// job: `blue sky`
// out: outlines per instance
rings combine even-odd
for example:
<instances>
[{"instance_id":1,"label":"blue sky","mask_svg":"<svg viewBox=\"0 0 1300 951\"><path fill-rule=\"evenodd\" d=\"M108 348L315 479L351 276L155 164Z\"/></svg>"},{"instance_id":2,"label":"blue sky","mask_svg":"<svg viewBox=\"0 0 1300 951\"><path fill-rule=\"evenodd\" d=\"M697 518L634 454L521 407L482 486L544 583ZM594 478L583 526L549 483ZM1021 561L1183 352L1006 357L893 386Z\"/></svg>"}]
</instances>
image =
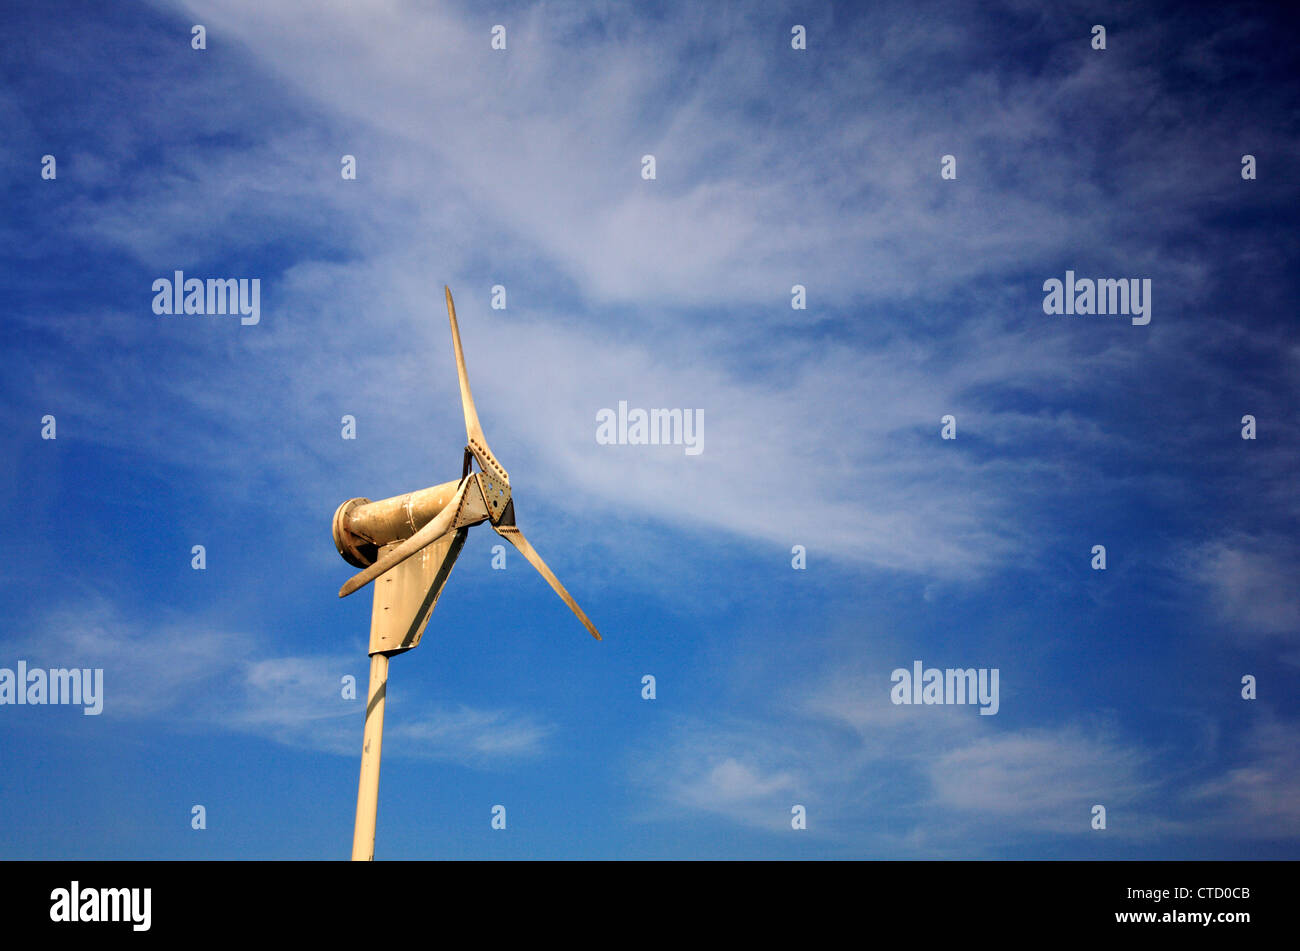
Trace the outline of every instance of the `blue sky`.
<instances>
[{"instance_id":1,"label":"blue sky","mask_svg":"<svg viewBox=\"0 0 1300 951\"><path fill-rule=\"evenodd\" d=\"M1137 4L628 5L343 3L44 4L8 10L0 48L0 290L6 302L3 439L8 551L0 594L0 665L104 668L104 709L0 705L0 855L11 858L343 858L350 850L363 704L339 696L342 676L365 680L370 593L335 597L351 570L332 548L329 519L347 497L385 497L458 477L464 436L441 290L453 287L478 409L493 449L510 471L520 525L606 637L596 644L519 555L492 571L490 529L474 528L420 649L392 661L376 852L378 858L1295 858L1300 852L1300 633L1296 295L1297 90L1279 19L1254 8ZM261 321L154 315L152 282L174 272L261 280ZM1152 280L1152 322L1044 315L1042 282L1066 274ZM1000 670L1000 710L890 703L891 671L914 663ZM595 414L619 404L702 410L705 448L598 444ZM791 25L806 26L808 49L790 49ZM507 806L507 830L489 828L493 805ZM1092 805L1106 805L1107 829L1090 828ZM496 23L507 26L507 50L489 48ZM191 49L191 25L206 26L207 49ZM507 287L507 309L490 308L492 285ZM1242 180L1242 155L1256 156L1258 179ZM940 178L942 155L956 156L957 179ZM791 309L792 285L807 287L807 309ZM206 546L207 569L190 568L192 545ZM342 155L357 157L356 181L340 176Z\"/></svg>"}]
</instances>

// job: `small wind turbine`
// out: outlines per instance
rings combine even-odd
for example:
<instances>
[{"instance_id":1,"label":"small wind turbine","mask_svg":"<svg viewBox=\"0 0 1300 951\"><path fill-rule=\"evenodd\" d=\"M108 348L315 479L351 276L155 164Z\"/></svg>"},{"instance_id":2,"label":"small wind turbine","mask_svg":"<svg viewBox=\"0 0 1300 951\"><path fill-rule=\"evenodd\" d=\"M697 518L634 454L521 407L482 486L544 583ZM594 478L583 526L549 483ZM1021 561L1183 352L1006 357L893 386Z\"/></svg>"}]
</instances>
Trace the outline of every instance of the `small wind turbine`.
<instances>
[{"instance_id":1,"label":"small wind turbine","mask_svg":"<svg viewBox=\"0 0 1300 951\"><path fill-rule=\"evenodd\" d=\"M488 447L472 398L451 291L445 291L467 434L462 478L400 496L373 502L364 498L349 499L335 511L332 536L341 557L362 570L341 586L340 599L375 581L369 648L371 661L352 860L373 860L379 772L389 657L417 647L470 528L486 520L532 564L598 641L600 633L516 526L509 476ZM471 460L477 460L481 471L471 472Z\"/></svg>"}]
</instances>

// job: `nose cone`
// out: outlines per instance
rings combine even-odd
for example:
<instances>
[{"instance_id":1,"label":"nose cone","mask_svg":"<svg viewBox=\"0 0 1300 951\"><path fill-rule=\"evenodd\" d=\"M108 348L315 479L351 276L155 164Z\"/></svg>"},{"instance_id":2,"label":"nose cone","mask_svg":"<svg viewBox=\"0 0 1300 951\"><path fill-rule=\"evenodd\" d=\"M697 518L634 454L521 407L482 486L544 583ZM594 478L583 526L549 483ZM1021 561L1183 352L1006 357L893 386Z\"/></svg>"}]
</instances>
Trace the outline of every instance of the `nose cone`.
<instances>
[{"instance_id":1,"label":"nose cone","mask_svg":"<svg viewBox=\"0 0 1300 951\"><path fill-rule=\"evenodd\" d=\"M332 534L336 548L341 557L354 567L365 568L376 560L378 553L378 547L354 535L348 528L350 513L360 505L370 504L370 499L358 497L346 501L339 506L334 515L332 525Z\"/></svg>"}]
</instances>

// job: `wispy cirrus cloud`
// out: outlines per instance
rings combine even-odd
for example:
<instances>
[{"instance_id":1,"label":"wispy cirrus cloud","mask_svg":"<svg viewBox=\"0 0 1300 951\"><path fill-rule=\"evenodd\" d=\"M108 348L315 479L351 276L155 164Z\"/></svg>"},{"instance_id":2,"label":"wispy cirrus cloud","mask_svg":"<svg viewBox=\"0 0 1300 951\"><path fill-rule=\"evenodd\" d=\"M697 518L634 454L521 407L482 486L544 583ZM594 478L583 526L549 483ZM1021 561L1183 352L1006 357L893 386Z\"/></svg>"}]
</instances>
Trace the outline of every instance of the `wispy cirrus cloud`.
<instances>
[{"instance_id":1,"label":"wispy cirrus cloud","mask_svg":"<svg viewBox=\"0 0 1300 951\"><path fill-rule=\"evenodd\" d=\"M1131 386L1187 359L1188 336L1164 335L1165 349L1041 331L1037 283L1076 262L1079 234L1112 249L1111 264L1160 275L1161 308L1188 305L1212 277L1193 257L1167 252L1168 235L1207 232L1199 217L1223 185L1181 125L1131 128L1116 176L1101 175L1106 146L1060 150L1074 114L1101 103L1110 124L1133 110L1174 117L1153 89L1178 96L1166 75L1117 49L1102 68L1083 42L1055 40L1054 83L1004 60L934 87L918 72L917 56L982 50L985 39L894 10L868 14L863 28L888 39L872 58L847 58L825 74L792 67L784 32L763 16L735 15L705 56L697 42L720 34L713 18L679 8L652 22L623 11L550 6L509 17L509 52L496 54L477 18L413 3L330 4L317 14L239 0L158 5L208 27L213 49L276 83L275 124L231 92L248 77L195 55L165 59L177 81L158 91L160 113L201 112L203 141L128 195L114 189L76 192L66 224L73 236L117 249L158 274L255 258L280 261L267 286L264 326L219 345L232 360L214 372L211 335L148 315L142 279L139 311L68 331L59 348L86 351L86 367L54 374L42 398L78 413L89 438L166 448L178 405L202 423L193 429L257 434L266 478L314 505L338 492L326 442L342 412L356 414L386 460L359 459L354 477L373 495L407 488L392 472L428 470L428 441L458 445L454 385L441 323L440 282L462 287L463 328L483 418L514 466L535 472L550 505L574 515L595 505L679 530L720 529L742 539L803 544L847 563L971 580L1052 539L1034 512L1079 489L1120 477L1094 460L1108 451L1139 459L1142 443L1084 407L1059 405L1103 375ZM690 460L594 444L595 413L621 399L704 409L706 452ZM215 471L234 463L225 438L183 452ZM1242 115L1212 112L1194 127L1242 137ZM101 379L92 357L109 339L134 341ZM488 311L485 288L500 279L511 289L512 310ZM144 141L126 137L110 153L123 169L139 158ZM150 379L162 333L175 374ZM939 181L938 156L960 154L958 182ZM957 416L958 443L938 440L940 416ZM820 24L813 36L839 57L834 23ZM789 309L790 286L808 286L810 310ZM754 92L777 76L790 88L778 101ZM340 180L338 158L357 155L358 181ZM657 155L660 178L641 181L640 156ZM1133 30L1123 49L1148 48L1158 37ZM289 236L302 245L295 260L276 252ZM1202 67L1222 57L1211 42L1198 55ZM268 438L264 405L281 414ZM1186 159L1171 167L1160 158L1172 147Z\"/></svg>"},{"instance_id":2,"label":"wispy cirrus cloud","mask_svg":"<svg viewBox=\"0 0 1300 951\"><path fill-rule=\"evenodd\" d=\"M1138 745L1111 735L1111 731L1088 729L1073 723L1061 727L1020 730L977 740L939 755L928 769L936 806L1011 824L1023 832L1042 831L1067 835L1088 831L1092 805L1100 804L1111 810L1149 799L1160 783L1151 753ZM1149 829L1149 820L1138 820L1125 827L1129 835Z\"/></svg>"},{"instance_id":3,"label":"wispy cirrus cloud","mask_svg":"<svg viewBox=\"0 0 1300 951\"><path fill-rule=\"evenodd\" d=\"M1239 533L1200 545L1186 561L1187 577L1196 590L1203 591L1217 621L1231 630L1231 637L1241 644L1259 644L1271 641L1294 641L1300 637L1300 593L1295 584L1299 562L1292 540L1275 534L1255 535Z\"/></svg>"},{"instance_id":4,"label":"wispy cirrus cloud","mask_svg":"<svg viewBox=\"0 0 1300 951\"><path fill-rule=\"evenodd\" d=\"M175 617L156 625L128 615L109 600L100 598L50 614L37 636L0 645L35 666L104 668L105 695L102 716L110 720L150 721L172 729L249 734L290 747L347 756L358 755L367 683L363 664L350 654L264 657L255 637L194 619ZM556 727L533 714L510 709L422 704L393 713L390 705L387 735L403 738L388 750L394 755L450 761L486 768L541 754ZM344 679L352 677L353 699L344 696Z\"/></svg>"},{"instance_id":5,"label":"wispy cirrus cloud","mask_svg":"<svg viewBox=\"0 0 1300 951\"><path fill-rule=\"evenodd\" d=\"M1190 800L1208 808L1210 827L1221 834L1246 836L1252 838L1285 839L1300 837L1300 753L1296 745L1297 724L1267 713L1248 730L1242 748L1240 762L1219 775L1195 786L1188 793Z\"/></svg>"},{"instance_id":6,"label":"wispy cirrus cloud","mask_svg":"<svg viewBox=\"0 0 1300 951\"><path fill-rule=\"evenodd\" d=\"M708 814L734 824L776 832L789 831L791 804L808 805L808 835L830 837L851 854L908 857L997 856L1019 843L1053 836L1077 840L1093 834L1093 806L1106 807L1108 841L1167 843L1195 835L1221 834L1241 823L1243 834L1280 840L1300 836L1294 805L1300 795L1300 771L1290 742L1295 728L1272 716L1251 731L1240 757L1224 757L1202 748L1174 754L1168 744L1147 742L1120 728L1112 717L1065 717L1052 725L1003 727L967 708L896 706L888 699L888 674L866 675L842 670L817 677L749 717L694 718L677 724L669 744L631 766L630 777L647 796L655 818ZM890 817L884 828L862 827L862 814ZM1193 770L1209 778L1186 783Z\"/></svg>"}]
</instances>

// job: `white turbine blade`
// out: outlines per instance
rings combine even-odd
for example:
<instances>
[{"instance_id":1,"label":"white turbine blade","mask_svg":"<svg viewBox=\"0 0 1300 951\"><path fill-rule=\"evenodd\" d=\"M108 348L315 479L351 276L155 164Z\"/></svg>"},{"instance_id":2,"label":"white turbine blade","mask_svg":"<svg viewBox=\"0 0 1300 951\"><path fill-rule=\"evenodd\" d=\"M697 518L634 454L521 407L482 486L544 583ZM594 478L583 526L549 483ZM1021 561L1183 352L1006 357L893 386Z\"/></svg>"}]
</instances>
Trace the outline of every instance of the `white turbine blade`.
<instances>
[{"instance_id":1,"label":"white turbine blade","mask_svg":"<svg viewBox=\"0 0 1300 951\"><path fill-rule=\"evenodd\" d=\"M582 623L597 640L602 640L601 636L589 619L517 527L513 525L494 525L494 530L513 544L546 580Z\"/></svg>"},{"instance_id":2,"label":"white turbine blade","mask_svg":"<svg viewBox=\"0 0 1300 951\"><path fill-rule=\"evenodd\" d=\"M484 470L500 478L508 485L508 475L492 453L488 445L478 418L470 387L453 300L449 287L445 286L446 300L452 335L469 448Z\"/></svg>"}]
</instances>

